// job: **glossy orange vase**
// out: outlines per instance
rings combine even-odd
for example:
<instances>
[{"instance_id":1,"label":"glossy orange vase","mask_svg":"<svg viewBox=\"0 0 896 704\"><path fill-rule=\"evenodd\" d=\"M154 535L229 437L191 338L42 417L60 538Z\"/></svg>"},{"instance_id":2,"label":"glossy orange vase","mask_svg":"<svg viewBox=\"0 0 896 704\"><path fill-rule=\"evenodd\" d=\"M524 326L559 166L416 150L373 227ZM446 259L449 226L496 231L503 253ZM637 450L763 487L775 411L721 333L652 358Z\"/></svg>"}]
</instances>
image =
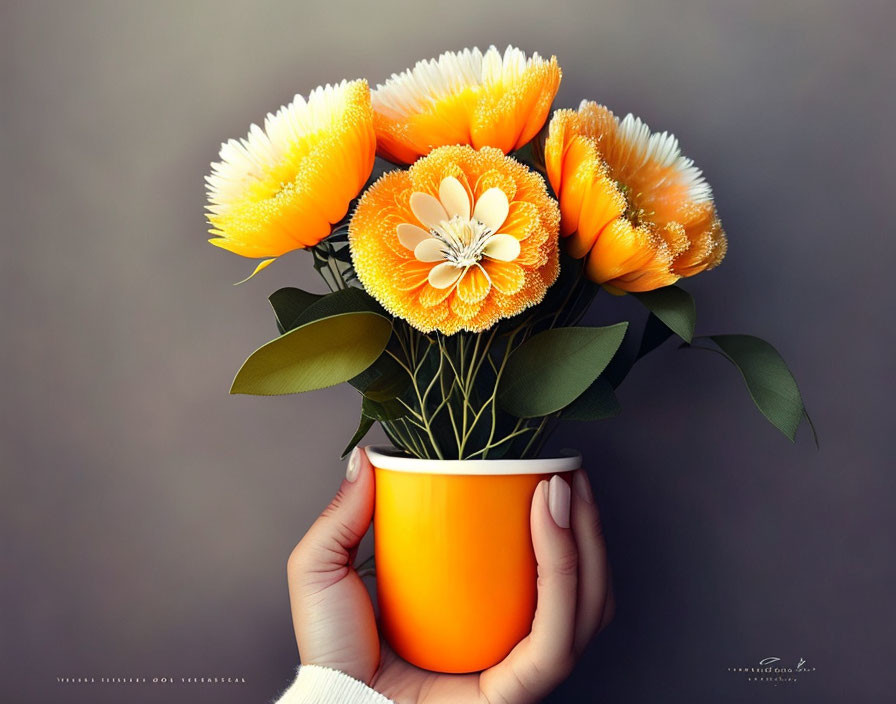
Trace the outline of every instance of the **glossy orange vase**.
<instances>
[{"instance_id":1,"label":"glossy orange vase","mask_svg":"<svg viewBox=\"0 0 896 704\"><path fill-rule=\"evenodd\" d=\"M536 568L529 523L531 500L538 482L556 473L579 469L582 460L577 453L554 459L520 460L422 460L401 455L390 448L367 448L377 481L374 523L377 587L381 629L390 645L405 660L424 669L452 673L477 672L498 663L529 633L536 604Z\"/></svg>"}]
</instances>

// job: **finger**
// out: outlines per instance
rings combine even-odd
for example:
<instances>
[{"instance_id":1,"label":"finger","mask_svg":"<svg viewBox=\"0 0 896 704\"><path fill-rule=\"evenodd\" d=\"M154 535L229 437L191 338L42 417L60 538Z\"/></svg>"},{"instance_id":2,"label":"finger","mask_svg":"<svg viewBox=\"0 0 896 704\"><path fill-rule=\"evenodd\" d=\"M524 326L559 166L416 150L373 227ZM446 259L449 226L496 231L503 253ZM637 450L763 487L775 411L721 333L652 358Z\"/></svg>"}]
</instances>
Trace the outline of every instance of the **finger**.
<instances>
[{"instance_id":1,"label":"finger","mask_svg":"<svg viewBox=\"0 0 896 704\"><path fill-rule=\"evenodd\" d=\"M480 682L483 692L490 701L534 702L539 700L558 685L571 672L574 662L574 646L578 561L576 545L570 527L570 487L558 474L549 481L542 481L535 490L530 517L533 545L538 567L537 607L530 634L514 648L505 660L481 675Z\"/></svg>"},{"instance_id":2,"label":"finger","mask_svg":"<svg viewBox=\"0 0 896 704\"><path fill-rule=\"evenodd\" d=\"M575 471L573 478L572 528L579 556L575 648L576 654L581 652L600 627L607 603L609 578L606 548L599 513L593 497L587 475L583 469Z\"/></svg>"},{"instance_id":3,"label":"finger","mask_svg":"<svg viewBox=\"0 0 896 704\"><path fill-rule=\"evenodd\" d=\"M354 552L369 527L374 509L374 479L371 466L364 451L356 448L348 463L346 475L335 497L298 544L290 557L290 577L316 581L323 587L329 581L338 581L351 567Z\"/></svg>"},{"instance_id":4,"label":"finger","mask_svg":"<svg viewBox=\"0 0 896 704\"><path fill-rule=\"evenodd\" d=\"M372 517L375 491L373 471L363 450L357 450L350 461L346 479L342 483L336 496L312 526L290 556L288 564L289 595L294 628L302 663L324 665L345 672L362 681L370 681L379 660L379 642L372 603L362 580L352 568L352 552L366 532Z\"/></svg>"}]
</instances>

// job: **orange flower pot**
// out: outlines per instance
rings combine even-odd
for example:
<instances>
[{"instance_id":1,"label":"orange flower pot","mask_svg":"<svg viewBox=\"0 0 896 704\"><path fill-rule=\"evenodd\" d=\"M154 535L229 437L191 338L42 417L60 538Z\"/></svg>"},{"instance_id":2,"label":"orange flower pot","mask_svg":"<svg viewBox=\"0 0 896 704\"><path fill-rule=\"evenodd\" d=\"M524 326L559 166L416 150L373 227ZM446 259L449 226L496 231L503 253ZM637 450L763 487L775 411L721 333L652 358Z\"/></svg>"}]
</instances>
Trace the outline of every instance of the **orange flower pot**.
<instances>
[{"instance_id":1,"label":"orange flower pot","mask_svg":"<svg viewBox=\"0 0 896 704\"><path fill-rule=\"evenodd\" d=\"M553 459L519 460L422 460L401 455L392 448L368 448L367 453L375 469L376 495L374 522L377 587L381 629L392 648L405 660L424 669L451 673L476 672L498 663L529 633L536 604L536 568L529 523L531 500L538 482L556 473L579 469L582 457L576 453Z\"/></svg>"}]
</instances>

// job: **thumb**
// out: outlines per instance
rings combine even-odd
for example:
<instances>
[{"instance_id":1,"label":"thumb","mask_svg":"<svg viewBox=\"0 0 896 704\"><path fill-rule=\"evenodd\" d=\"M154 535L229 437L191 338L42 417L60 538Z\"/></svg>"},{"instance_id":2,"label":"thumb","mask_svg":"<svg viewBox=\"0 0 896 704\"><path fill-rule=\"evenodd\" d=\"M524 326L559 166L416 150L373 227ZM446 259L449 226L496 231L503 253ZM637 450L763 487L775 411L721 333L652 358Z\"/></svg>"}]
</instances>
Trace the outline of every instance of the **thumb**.
<instances>
[{"instance_id":1,"label":"thumb","mask_svg":"<svg viewBox=\"0 0 896 704\"><path fill-rule=\"evenodd\" d=\"M351 567L353 554L371 523L374 507L374 478L371 465L364 450L355 447L347 465L346 475L335 497L314 523L290 556L288 570L290 580L297 579L305 583L314 582L317 587L324 588L344 577Z\"/></svg>"},{"instance_id":2,"label":"thumb","mask_svg":"<svg viewBox=\"0 0 896 704\"><path fill-rule=\"evenodd\" d=\"M365 682L370 681L379 660L379 644L373 608L364 584L351 565L353 553L370 525L374 508L374 474L364 451L355 449L348 464L347 475L334 499L312 526L290 556L287 568L291 609L300 658L303 663L320 665L339 670Z\"/></svg>"}]
</instances>

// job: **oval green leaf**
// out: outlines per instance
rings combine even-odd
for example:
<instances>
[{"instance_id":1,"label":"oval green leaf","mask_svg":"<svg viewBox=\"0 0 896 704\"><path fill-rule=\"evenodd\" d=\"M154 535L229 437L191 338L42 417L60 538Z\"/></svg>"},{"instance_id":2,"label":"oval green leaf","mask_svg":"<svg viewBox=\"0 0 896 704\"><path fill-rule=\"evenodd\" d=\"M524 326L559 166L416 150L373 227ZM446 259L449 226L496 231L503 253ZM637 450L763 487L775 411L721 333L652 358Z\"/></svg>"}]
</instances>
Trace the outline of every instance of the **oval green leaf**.
<instances>
[{"instance_id":1,"label":"oval green leaf","mask_svg":"<svg viewBox=\"0 0 896 704\"><path fill-rule=\"evenodd\" d=\"M326 294L303 310L294 323L294 328L312 321L349 312L359 312L364 311L376 313L386 317L384 310L370 294L360 288L347 288Z\"/></svg>"},{"instance_id":2,"label":"oval green leaf","mask_svg":"<svg viewBox=\"0 0 896 704\"><path fill-rule=\"evenodd\" d=\"M382 402L375 401L365 396L362 399L362 415L381 422L394 421L407 415L407 408L401 403L397 399L393 399Z\"/></svg>"},{"instance_id":3,"label":"oval green leaf","mask_svg":"<svg viewBox=\"0 0 896 704\"><path fill-rule=\"evenodd\" d=\"M687 292L676 286L667 286L653 291L634 293L633 295L671 330L684 340L690 343L693 339L696 321L696 309L693 297Z\"/></svg>"},{"instance_id":4,"label":"oval green leaf","mask_svg":"<svg viewBox=\"0 0 896 704\"><path fill-rule=\"evenodd\" d=\"M360 391L365 397L378 402L384 402L395 398L403 393L409 386L411 382L411 378L405 369L386 351L369 367L365 371L349 380L350 384Z\"/></svg>"},{"instance_id":5,"label":"oval green leaf","mask_svg":"<svg viewBox=\"0 0 896 704\"><path fill-rule=\"evenodd\" d=\"M325 296L312 293L293 287L285 287L276 291L269 297L269 301L274 311L278 329L282 334L295 328L300 317L310 306Z\"/></svg>"},{"instance_id":6,"label":"oval green leaf","mask_svg":"<svg viewBox=\"0 0 896 704\"><path fill-rule=\"evenodd\" d=\"M565 408L589 388L605 368L619 348L628 324L624 322L605 327L569 327L549 329L535 335L512 353L503 372L498 389L498 401L505 410L520 418L542 417Z\"/></svg>"},{"instance_id":7,"label":"oval green leaf","mask_svg":"<svg viewBox=\"0 0 896 704\"><path fill-rule=\"evenodd\" d=\"M807 415L797 383L782 357L770 343L751 335L728 334L709 336L721 351L741 372L755 405L772 424L793 441L802 418Z\"/></svg>"},{"instance_id":8,"label":"oval green leaf","mask_svg":"<svg viewBox=\"0 0 896 704\"><path fill-rule=\"evenodd\" d=\"M356 311L334 315L306 323L266 344L254 352L244 363L238 372L231 388L231 394L278 395L304 392L323 388L344 382L358 375L373 363L384 350L392 333L391 322L380 314L368 311Z\"/></svg>"},{"instance_id":9,"label":"oval green leaf","mask_svg":"<svg viewBox=\"0 0 896 704\"><path fill-rule=\"evenodd\" d=\"M564 420L587 421L603 420L618 415L622 410L614 391L613 385L601 375L579 397L563 410L560 417Z\"/></svg>"}]
</instances>

